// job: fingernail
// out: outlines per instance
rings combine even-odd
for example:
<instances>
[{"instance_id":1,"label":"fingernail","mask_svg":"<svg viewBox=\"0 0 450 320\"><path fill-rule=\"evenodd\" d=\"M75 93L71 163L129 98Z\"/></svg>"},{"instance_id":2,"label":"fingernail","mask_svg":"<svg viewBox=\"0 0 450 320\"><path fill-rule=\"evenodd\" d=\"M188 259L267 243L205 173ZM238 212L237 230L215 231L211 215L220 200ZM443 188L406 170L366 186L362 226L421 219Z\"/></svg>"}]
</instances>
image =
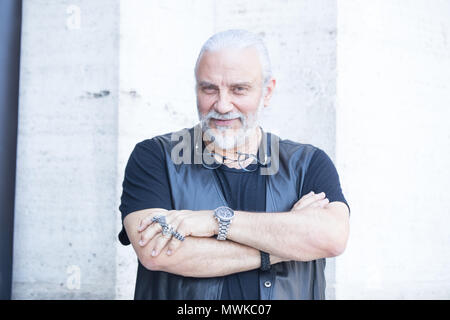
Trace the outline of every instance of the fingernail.
<instances>
[{"instance_id":1,"label":"fingernail","mask_svg":"<svg viewBox=\"0 0 450 320\"><path fill-rule=\"evenodd\" d=\"M143 244L143 240L139 240L139 245L142 246Z\"/></svg>"},{"instance_id":2,"label":"fingernail","mask_svg":"<svg viewBox=\"0 0 450 320\"><path fill-rule=\"evenodd\" d=\"M156 251L154 249L152 252L152 256L156 256Z\"/></svg>"},{"instance_id":3,"label":"fingernail","mask_svg":"<svg viewBox=\"0 0 450 320\"><path fill-rule=\"evenodd\" d=\"M167 252L167 255L171 255L172 253L171 249L170 251L169 249Z\"/></svg>"}]
</instances>

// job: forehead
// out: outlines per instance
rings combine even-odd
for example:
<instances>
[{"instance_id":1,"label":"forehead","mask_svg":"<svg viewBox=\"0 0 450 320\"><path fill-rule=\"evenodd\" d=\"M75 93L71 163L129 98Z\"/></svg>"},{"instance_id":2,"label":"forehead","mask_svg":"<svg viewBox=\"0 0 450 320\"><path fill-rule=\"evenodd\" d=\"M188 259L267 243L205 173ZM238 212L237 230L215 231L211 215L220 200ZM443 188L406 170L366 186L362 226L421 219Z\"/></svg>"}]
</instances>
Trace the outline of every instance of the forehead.
<instances>
[{"instance_id":1,"label":"forehead","mask_svg":"<svg viewBox=\"0 0 450 320\"><path fill-rule=\"evenodd\" d=\"M203 53L198 64L197 73L197 81L206 81L218 84L228 84L231 82L243 82L241 81L257 82L262 80L262 68L257 50L254 48L244 48L242 49L228 48L215 51L207 51Z\"/></svg>"}]
</instances>

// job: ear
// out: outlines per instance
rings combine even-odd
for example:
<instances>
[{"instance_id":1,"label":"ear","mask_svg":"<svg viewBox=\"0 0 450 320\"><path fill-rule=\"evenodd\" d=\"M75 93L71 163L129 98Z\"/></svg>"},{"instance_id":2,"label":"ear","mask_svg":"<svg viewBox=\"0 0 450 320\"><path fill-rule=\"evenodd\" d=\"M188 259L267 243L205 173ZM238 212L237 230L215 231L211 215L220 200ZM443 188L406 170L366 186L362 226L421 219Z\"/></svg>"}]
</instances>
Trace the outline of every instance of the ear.
<instances>
[{"instance_id":1,"label":"ear","mask_svg":"<svg viewBox=\"0 0 450 320\"><path fill-rule=\"evenodd\" d=\"M272 97L276 84L276 80L275 78L271 78L267 84L266 83L265 88L264 105L266 107L269 105L271 97Z\"/></svg>"}]
</instances>

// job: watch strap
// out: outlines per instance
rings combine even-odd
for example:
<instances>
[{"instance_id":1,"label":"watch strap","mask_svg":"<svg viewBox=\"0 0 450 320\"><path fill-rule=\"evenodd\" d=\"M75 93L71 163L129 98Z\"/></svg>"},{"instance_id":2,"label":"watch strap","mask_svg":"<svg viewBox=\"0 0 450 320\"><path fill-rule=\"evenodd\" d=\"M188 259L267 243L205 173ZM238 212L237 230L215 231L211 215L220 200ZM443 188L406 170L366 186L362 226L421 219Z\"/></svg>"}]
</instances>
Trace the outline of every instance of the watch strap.
<instances>
[{"instance_id":1,"label":"watch strap","mask_svg":"<svg viewBox=\"0 0 450 320\"><path fill-rule=\"evenodd\" d=\"M230 221L223 221L219 220L219 232L217 238L217 240L226 240L228 230L230 223Z\"/></svg>"},{"instance_id":2,"label":"watch strap","mask_svg":"<svg viewBox=\"0 0 450 320\"><path fill-rule=\"evenodd\" d=\"M270 255L268 253L261 251L260 250L261 260L261 268L259 268L263 271L267 271L270 270L271 266L270 259Z\"/></svg>"}]
</instances>

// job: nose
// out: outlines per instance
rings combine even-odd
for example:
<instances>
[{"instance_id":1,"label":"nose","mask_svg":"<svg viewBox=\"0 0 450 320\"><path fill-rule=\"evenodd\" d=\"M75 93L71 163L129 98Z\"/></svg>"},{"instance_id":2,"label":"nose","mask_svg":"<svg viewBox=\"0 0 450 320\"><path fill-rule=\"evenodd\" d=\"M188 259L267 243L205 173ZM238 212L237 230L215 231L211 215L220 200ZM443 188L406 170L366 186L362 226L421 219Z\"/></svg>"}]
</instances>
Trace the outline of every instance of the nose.
<instances>
[{"instance_id":1,"label":"nose","mask_svg":"<svg viewBox=\"0 0 450 320\"><path fill-rule=\"evenodd\" d=\"M233 105L229 95L225 92L221 91L218 96L218 98L214 105L214 108L218 113L225 114L233 110Z\"/></svg>"}]
</instances>

